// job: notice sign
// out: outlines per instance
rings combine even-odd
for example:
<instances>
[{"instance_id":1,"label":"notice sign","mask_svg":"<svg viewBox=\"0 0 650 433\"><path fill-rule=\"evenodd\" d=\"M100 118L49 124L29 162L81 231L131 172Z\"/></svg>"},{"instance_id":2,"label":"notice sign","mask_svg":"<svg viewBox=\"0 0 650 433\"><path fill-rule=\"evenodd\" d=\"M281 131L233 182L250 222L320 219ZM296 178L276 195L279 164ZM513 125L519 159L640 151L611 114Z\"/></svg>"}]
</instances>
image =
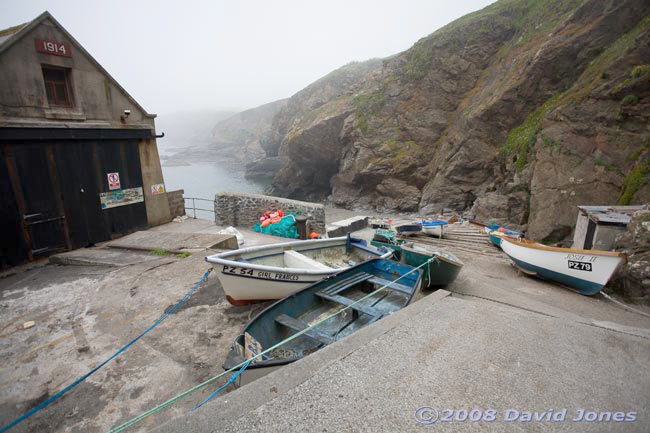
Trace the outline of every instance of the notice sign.
<instances>
[{"instance_id":1,"label":"notice sign","mask_svg":"<svg viewBox=\"0 0 650 433\"><path fill-rule=\"evenodd\" d=\"M165 189L164 184L153 184L155 185L151 185L151 191L152 195L160 194L165 192Z\"/></svg>"},{"instance_id":2,"label":"notice sign","mask_svg":"<svg viewBox=\"0 0 650 433\"><path fill-rule=\"evenodd\" d=\"M120 189L121 187L120 182L119 175L118 171L114 173L108 173L107 176L108 180L109 190L113 190Z\"/></svg>"},{"instance_id":3,"label":"notice sign","mask_svg":"<svg viewBox=\"0 0 650 433\"><path fill-rule=\"evenodd\" d=\"M50 40L35 39L35 43L36 51L42 53L54 55L67 57L71 57L71 51L69 46L63 43L58 42Z\"/></svg>"},{"instance_id":4,"label":"notice sign","mask_svg":"<svg viewBox=\"0 0 650 433\"><path fill-rule=\"evenodd\" d=\"M136 203L144 201L143 187L138 187L136 188L126 189L118 191L99 193L102 210Z\"/></svg>"}]
</instances>

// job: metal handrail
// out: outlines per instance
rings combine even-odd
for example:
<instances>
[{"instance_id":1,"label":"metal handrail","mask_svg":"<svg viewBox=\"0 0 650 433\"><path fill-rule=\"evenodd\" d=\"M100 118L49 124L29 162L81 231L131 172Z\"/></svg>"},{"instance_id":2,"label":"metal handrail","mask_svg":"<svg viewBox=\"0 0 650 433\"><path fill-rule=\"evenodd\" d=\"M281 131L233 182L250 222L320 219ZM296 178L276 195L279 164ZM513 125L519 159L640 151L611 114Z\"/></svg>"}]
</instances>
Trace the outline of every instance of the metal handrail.
<instances>
[{"instance_id":1,"label":"metal handrail","mask_svg":"<svg viewBox=\"0 0 650 433\"><path fill-rule=\"evenodd\" d=\"M198 208L197 209L195 201L197 200L201 201L214 202L214 200L213 199L209 199L192 197L187 197L183 196L184 201L185 200L192 200L192 207L189 207L185 206L186 212L187 214L187 210L193 210L193 214L194 214L193 218L196 219L196 210L200 210L214 213L214 208L210 209L206 209Z\"/></svg>"}]
</instances>

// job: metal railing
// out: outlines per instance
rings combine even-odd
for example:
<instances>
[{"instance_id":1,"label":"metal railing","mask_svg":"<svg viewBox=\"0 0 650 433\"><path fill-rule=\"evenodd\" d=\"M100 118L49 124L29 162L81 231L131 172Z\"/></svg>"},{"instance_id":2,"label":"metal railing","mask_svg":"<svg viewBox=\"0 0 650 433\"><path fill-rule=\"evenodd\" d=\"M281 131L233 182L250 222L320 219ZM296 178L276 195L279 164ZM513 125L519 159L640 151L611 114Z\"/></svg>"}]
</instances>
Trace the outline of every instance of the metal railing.
<instances>
[{"instance_id":1,"label":"metal railing","mask_svg":"<svg viewBox=\"0 0 650 433\"><path fill-rule=\"evenodd\" d=\"M184 201L185 199L185 204L186 214L188 214L188 212L186 211L192 210L193 212L193 218L195 219L197 218L196 213L197 210L202 211L210 212L214 214L214 201L213 199L209 199L190 197L183 197ZM197 199L199 201L203 201L213 203L213 205L212 209L208 209L198 208L196 207L196 203ZM187 207L188 200L192 200L192 207Z\"/></svg>"}]
</instances>

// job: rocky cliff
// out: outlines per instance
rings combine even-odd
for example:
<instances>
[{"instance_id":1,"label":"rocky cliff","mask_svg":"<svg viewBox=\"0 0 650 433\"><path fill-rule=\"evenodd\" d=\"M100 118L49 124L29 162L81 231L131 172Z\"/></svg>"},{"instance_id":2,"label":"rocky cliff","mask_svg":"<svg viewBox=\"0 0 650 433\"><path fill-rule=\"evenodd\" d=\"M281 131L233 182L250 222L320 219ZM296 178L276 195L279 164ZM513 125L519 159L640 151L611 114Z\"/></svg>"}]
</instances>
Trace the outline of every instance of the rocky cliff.
<instances>
[{"instance_id":1,"label":"rocky cliff","mask_svg":"<svg viewBox=\"0 0 650 433\"><path fill-rule=\"evenodd\" d=\"M251 109L240 112L216 124L212 129L212 148L222 153L247 163L257 160L266 156L261 144L261 140L270 130L274 117L287 104L287 99L282 99Z\"/></svg>"},{"instance_id":2,"label":"rocky cliff","mask_svg":"<svg viewBox=\"0 0 650 433\"><path fill-rule=\"evenodd\" d=\"M434 213L444 208L473 212L479 219L503 221L527 230L530 237L547 242L565 240L575 222L577 204L641 203L650 201L650 3L646 0L501 0L486 8L462 18L415 43L413 47L390 58L346 65L291 97L274 118L270 129L260 143L267 156L284 158L286 164L275 176L270 193L298 199L331 199L336 205Z\"/></svg>"}]
</instances>

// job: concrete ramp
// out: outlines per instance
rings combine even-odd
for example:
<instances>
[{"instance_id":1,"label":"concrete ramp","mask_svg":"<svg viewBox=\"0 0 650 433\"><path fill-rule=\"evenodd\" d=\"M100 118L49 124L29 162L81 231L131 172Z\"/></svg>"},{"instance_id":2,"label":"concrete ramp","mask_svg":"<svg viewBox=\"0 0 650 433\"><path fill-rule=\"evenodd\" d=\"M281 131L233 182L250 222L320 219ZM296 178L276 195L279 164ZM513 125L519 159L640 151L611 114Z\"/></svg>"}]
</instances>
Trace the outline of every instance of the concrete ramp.
<instances>
[{"instance_id":1,"label":"concrete ramp","mask_svg":"<svg viewBox=\"0 0 650 433\"><path fill-rule=\"evenodd\" d=\"M645 412L650 405L650 378L647 374L650 340L631 335L565 320L493 302L463 300L440 291L303 359L208 403L200 409L172 420L154 431L167 433L250 432L406 432L431 431L484 432L509 431L582 432L587 431L650 432L650 419ZM582 411L593 412L625 413L635 420L602 422L576 421ZM565 421L527 421L524 412L549 411L560 413L566 409ZM458 415L465 421L441 422L445 409L467 411ZM463 417L474 410L474 416L488 410L485 420L471 421Z\"/></svg>"},{"instance_id":2,"label":"concrete ramp","mask_svg":"<svg viewBox=\"0 0 650 433\"><path fill-rule=\"evenodd\" d=\"M165 250L174 253L186 250L221 249L237 249L237 241L234 235L194 233L150 231L139 231L113 241L109 242L105 245L111 248L117 248L148 251L159 250Z\"/></svg>"}]
</instances>

